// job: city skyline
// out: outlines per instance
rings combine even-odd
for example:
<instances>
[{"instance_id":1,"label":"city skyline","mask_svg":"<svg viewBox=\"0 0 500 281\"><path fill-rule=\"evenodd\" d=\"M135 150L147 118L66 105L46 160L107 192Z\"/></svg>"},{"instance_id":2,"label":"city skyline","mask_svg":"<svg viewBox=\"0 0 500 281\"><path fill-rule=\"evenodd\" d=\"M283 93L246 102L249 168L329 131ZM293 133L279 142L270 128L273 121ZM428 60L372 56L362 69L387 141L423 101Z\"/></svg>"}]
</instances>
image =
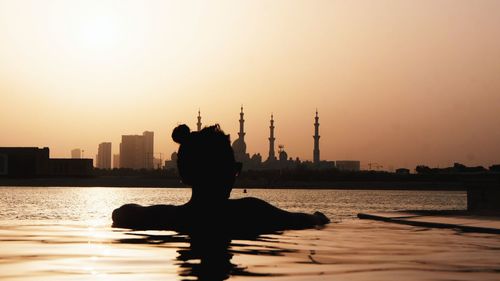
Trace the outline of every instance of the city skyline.
<instances>
[{"instance_id":1,"label":"city skyline","mask_svg":"<svg viewBox=\"0 0 500 281\"><path fill-rule=\"evenodd\" d=\"M311 161L311 114L317 106L321 114L321 159L358 159L364 163L375 162L387 167L450 166L456 161L471 166L496 164L500 153L500 55L500 2L496 1L385 1L302 1L202 2L194 8L188 3L155 1L122 3L118 12L113 1L6 1L0 0L0 62L0 127L2 131L0 146L51 147L54 157L68 157L70 149L81 148L87 158L97 154L97 145L104 140L119 144L121 135L147 130L158 132L154 150L168 155L178 147L170 138L171 131L177 124L186 123L195 131L197 110L201 108L204 124L219 124L235 140L238 131L237 108L244 103L246 110L246 139L249 154L268 152L269 114L274 113L276 121L276 144L285 144L289 155Z\"/></svg>"},{"instance_id":2,"label":"city skyline","mask_svg":"<svg viewBox=\"0 0 500 281\"><path fill-rule=\"evenodd\" d=\"M275 127L274 113L271 113L268 140L269 144L267 153L263 151L256 151L251 153L247 151L247 145L244 139L246 135L245 128L244 109L242 104L239 113L240 119L238 120L239 126L238 138L231 138L232 145L234 150L236 159L243 162L250 161L250 158L257 155L261 158L259 163L263 164L277 160L275 149L275 142L276 140L274 132ZM314 118L314 131L312 148L312 155L311 159L303 159L299 157L287 154L290 159L303 161L316 164L324 161L329 162L340 162L344 163L357 162L359 168L366 170L396 171L399 168L408 168L412 170L419 165L430 165L427 163L420 163L414 167L396 167L391 165L385 166L375 160L363 162L355 159L337 158L326 159L320 158L319 131L319 112L316 108ZM151 136L149 142L154 142L154 132L146 131L141 135L122 135L117 155L112 150L108 154L111 162L111 154L113 154L113 168L120 168L115 162L119 161L122 144L125 139L136 138L141 139L139 143L142 148L142 138L146 134ZM151 152L144 153L145 157L150 158L151 161L159 161L158 164L148 164L143 167L153 167L158 168L163 165L165 160L171 160L168 153L158 152L153 151L155 145L149 144L150 148L145 149ZM200 131L205 126L202 121L201 109L198 109L196 119L196 131ZM139 164L142 160L143 156L133 156L139 158L137 164L126 164L127 168L138 168L145 164ZM95 165L98 169L99 164L98 155L96 155L95 161ZM285 146L281 142L278 146L281 152ZM77 149L73 149L71 152L72 159L74 151L83 152L83 150ZM488 165L476 165L481 166L488 168ZM246 164L253 166L251 162ZM106 144L111 146L111 142ZM140 151L138 155L143 155ZM459 162L454 161L454 165ZM206 126L214 125L213 123ZM155 157L159 154L159 158ZM176 150L171 153L176 153ZM99 147L103 144L102 142Z\"/></svg>"},{"instance_id":3,"label":"city skyline","mask_svg":"<svg viewBox=\"0 0 500 281\"><path fill-rule=\"evenodd\" d=\"M427 165L432 166L432 164L426 163L419 163L413 167L409 166L405 166L385 165L375 159L369 160L361 160L354 158L324 158L319 156L319 151L316 153L316 135L319 142L319 122L318 124L319 116L318 108L315 108L314 123L312 123L313 141L311 141L310 157L304 157L304 158L294 155L290 155L288 156L294 159L298 158L302 161L317 163L320 161L361 161L361 169L372 170L383 170L392 171L403 167L412 170L419 165ZM274 113L271 113L271 119L267 121L271 123L271 127L268 127L268 136L267 141L268 143L266 151L255 151L251 150L247 151L246 146L248 146L244 140L245 148L245 152L250 156L254 154L258 154L262 156L262 161L264 162L268 160L271 147L277 146L281 146L285 147L286 141L287 140L274 144L277 139L274 131L276 127L274 125L275 120L274 117ZM240 138L233 136L243 136L243 140L247 134L245 129L241 126L248 126L246 125L241 125L248 120L243 119L244 110L243 112L243 105L241 105L239 114L240 118L238 122L239 132L233 133L225 131L225 133L229 134L231 138L231 142L234 142ZM94 167L98 168L98 148L95 157L84 155L83 154L86 149L79 149L70 149L69 155L62 155L62 158L79 158L94 159ZM169 155L173 152L177 152L177 149L170 152L158 151L156 141L154 145L152 145L155 153L148 153L154 156L150 160L169 160ZM201 113L201 109L198 109L196 119L196 123L192 124L187 123L191 130L199 130L203 127L221 123L206 124L202 122L203 117ZM120 136L121 141L118 141L118 149L114 149L109 152L113 155L113 161L109 164L114 168L116 168L114 163L115 161L115 156L119 158L120 154L120 145L123 141L123 137L142 137L142 135L126 134ZM460 161L449 160L450 166ZM143 134L147 133L152 135L155 132L146 130ZM487 168L490 164L485 165L483 164L479 164L476 166L483 166ZM77 150L80 154L76 157L74 155ZM161 155L161 158L156 159L156 155ZM443 167L447 165L438 165L435 167ZM153 167L152 163L145 166ZM316 154L318 152L317 161L315 160ZM111 146L111 142L105 142ZM289 148L287 145L286 147L287 151ZM151 140L155 140L153 136ZM140 166L144 164L136 164ZM47 146L39 146L42 147L49 147ZM272 142L270 138L272 135ZM101 146L103 142L98 145ZM10 147L16 147L15 145ZM497 164L497 162L491 164Z\"/></svg>"}]
</instances>

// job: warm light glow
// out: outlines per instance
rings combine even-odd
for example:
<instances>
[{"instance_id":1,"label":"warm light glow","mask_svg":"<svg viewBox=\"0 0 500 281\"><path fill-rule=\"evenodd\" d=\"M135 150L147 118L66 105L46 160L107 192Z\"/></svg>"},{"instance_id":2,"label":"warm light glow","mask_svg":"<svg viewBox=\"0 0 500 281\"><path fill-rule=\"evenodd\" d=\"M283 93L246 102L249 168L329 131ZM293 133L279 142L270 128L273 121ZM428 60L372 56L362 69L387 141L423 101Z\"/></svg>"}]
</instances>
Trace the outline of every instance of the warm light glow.
<instances>
[{"instance_id":1,"label":"warm light glow","mask_svg":"<svg viewBox=\"0 0 500 281\"><path fill-rule=\"evenodd\" d=\"M169 138L172 127L183 121L195 129L197 112L201 107L204 125L218 123L234 138L238 130L239 106L245 104L248 153L268 154L269 113L275 112L276 144L284 144L289 156L312 160L314 111L319 108L321 157L330 160L352 159L379 163L385 166L414 168L416 164L448 166L457 161L469 165L490 165L498 161L500 153L500 76L500 1L477 0L409 1L325 1L118 1L0 0L0 127L2 131L0 146L49 146L53 157L68 157L71 149L82 148L88 157L94 157L99 143L109 141L113 143L113 153L118 153L121 134L139 134L146 130L155 131L155 151L169 156L177 147Z\"/></svg>"},{"instance_id":2,"label":"warm light glow","mask_svg":"<svg viewBox=\"0 0 500 281\"><path fill-rule=\"evenodd\" d=\"M80 42L85 48L94 49L106 49L117 48L118 38L119 27L117 24L116 20L111 17L102 16L98 16L81 23L80 30Z\"/></svg>"}]
</instances>

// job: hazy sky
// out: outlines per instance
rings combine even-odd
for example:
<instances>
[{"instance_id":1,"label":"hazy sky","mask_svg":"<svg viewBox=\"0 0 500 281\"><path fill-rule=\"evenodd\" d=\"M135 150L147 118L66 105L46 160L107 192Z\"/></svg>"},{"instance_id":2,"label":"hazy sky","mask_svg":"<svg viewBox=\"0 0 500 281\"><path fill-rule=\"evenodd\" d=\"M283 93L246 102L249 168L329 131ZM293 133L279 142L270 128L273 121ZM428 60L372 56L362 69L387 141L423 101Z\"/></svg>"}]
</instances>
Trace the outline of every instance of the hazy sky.
<instances>
[{"instance_id":1,"label":"hazy sky","mask_svg":"<svg viewBox=\"0 0 500 281\"><path fill-rule=\"evenodd\" d=\"M463 0L383 1L311 1L183 1L48 1L0 0L0 146L49 146L53 157L69 157L71 148L83 148L86 156L95 157L99 142L112 141L114 154L118 152L121 134L140 134L147 129L155 132L155 150L169 156L177 147L170 138L171 129L181 122L195 128L197 109L201 108L204 124L220 123L223 129L234 138L237 132L240 104L245 106L247 145L249 153L259 152L266 158L268 151L269 115L275 113L277 144L284 144L289 156L312 160L314 110L320 111L321 157L329 160L354 159L390 166L412 168L419 163L444 166L456 161L471 165L487 165L500 162L500 1Z\"/></svg>"}]
</instances>

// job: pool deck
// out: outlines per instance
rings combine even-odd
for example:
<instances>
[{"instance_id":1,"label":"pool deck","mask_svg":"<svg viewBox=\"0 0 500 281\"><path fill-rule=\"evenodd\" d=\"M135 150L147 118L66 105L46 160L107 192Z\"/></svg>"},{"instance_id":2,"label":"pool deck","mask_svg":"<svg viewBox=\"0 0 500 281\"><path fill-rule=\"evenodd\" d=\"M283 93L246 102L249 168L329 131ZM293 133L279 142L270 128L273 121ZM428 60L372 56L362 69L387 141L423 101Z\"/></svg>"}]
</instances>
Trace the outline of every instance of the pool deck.
<instances>
[{"instance_id":1,"label":"pool deck","mask_svg":"<svg viewBox=\"0 0 500 281\"><path fill-rule=\"evenodd\" d=\"M369 213L360 213L357 215L359 219L368 219L415 226L434 228L446 228L457 229L466 232L474 232L500 234L500 213L496 212L472 212L457 210L451 210L449 211L405 211L391 212Z\"/></svg>"}]
</instances>

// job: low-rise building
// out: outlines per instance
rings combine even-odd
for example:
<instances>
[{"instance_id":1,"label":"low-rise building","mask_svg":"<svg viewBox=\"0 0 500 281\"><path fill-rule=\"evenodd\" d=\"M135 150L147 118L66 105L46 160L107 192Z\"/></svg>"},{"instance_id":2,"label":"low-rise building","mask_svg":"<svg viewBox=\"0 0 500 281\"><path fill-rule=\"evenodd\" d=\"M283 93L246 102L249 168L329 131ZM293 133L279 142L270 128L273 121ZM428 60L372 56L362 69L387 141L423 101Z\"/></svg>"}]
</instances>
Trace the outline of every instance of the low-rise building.
<instances>
[{"instance_id":1,"label":"low-rise building","mask_svg":"<svg viewBox=\"0 0 500 281\"><path fill-rule=\"evenodd\" d=\"M336 161L335 162L335 167L340 171L360 171L360 161L354 160L338 160Z\"/></svg>"},{"instance_id":2,"label":"low-rise building","mask_svg":"<svg viewBox=\"0 0 500 281\"><path fill-rule=\"evenodd\" d=\"M397 169L396 169L395 173L398 174L410 174L410 170L406 168L399 168Z\"/></svg>"},{"instance_id":3,"label":"low-rise building","mask_svg":"<svg viewBox=\"0 0 500 281\"><path fill-rule=\"evenodd\" d=\"M51 159L49 156L50 152L48 147L41 148L33 147L0 147L0 176L5 177L34 177L57 176L89 176L92 174L93 166L93 159Z\"/></svg>"}]
</instances>

